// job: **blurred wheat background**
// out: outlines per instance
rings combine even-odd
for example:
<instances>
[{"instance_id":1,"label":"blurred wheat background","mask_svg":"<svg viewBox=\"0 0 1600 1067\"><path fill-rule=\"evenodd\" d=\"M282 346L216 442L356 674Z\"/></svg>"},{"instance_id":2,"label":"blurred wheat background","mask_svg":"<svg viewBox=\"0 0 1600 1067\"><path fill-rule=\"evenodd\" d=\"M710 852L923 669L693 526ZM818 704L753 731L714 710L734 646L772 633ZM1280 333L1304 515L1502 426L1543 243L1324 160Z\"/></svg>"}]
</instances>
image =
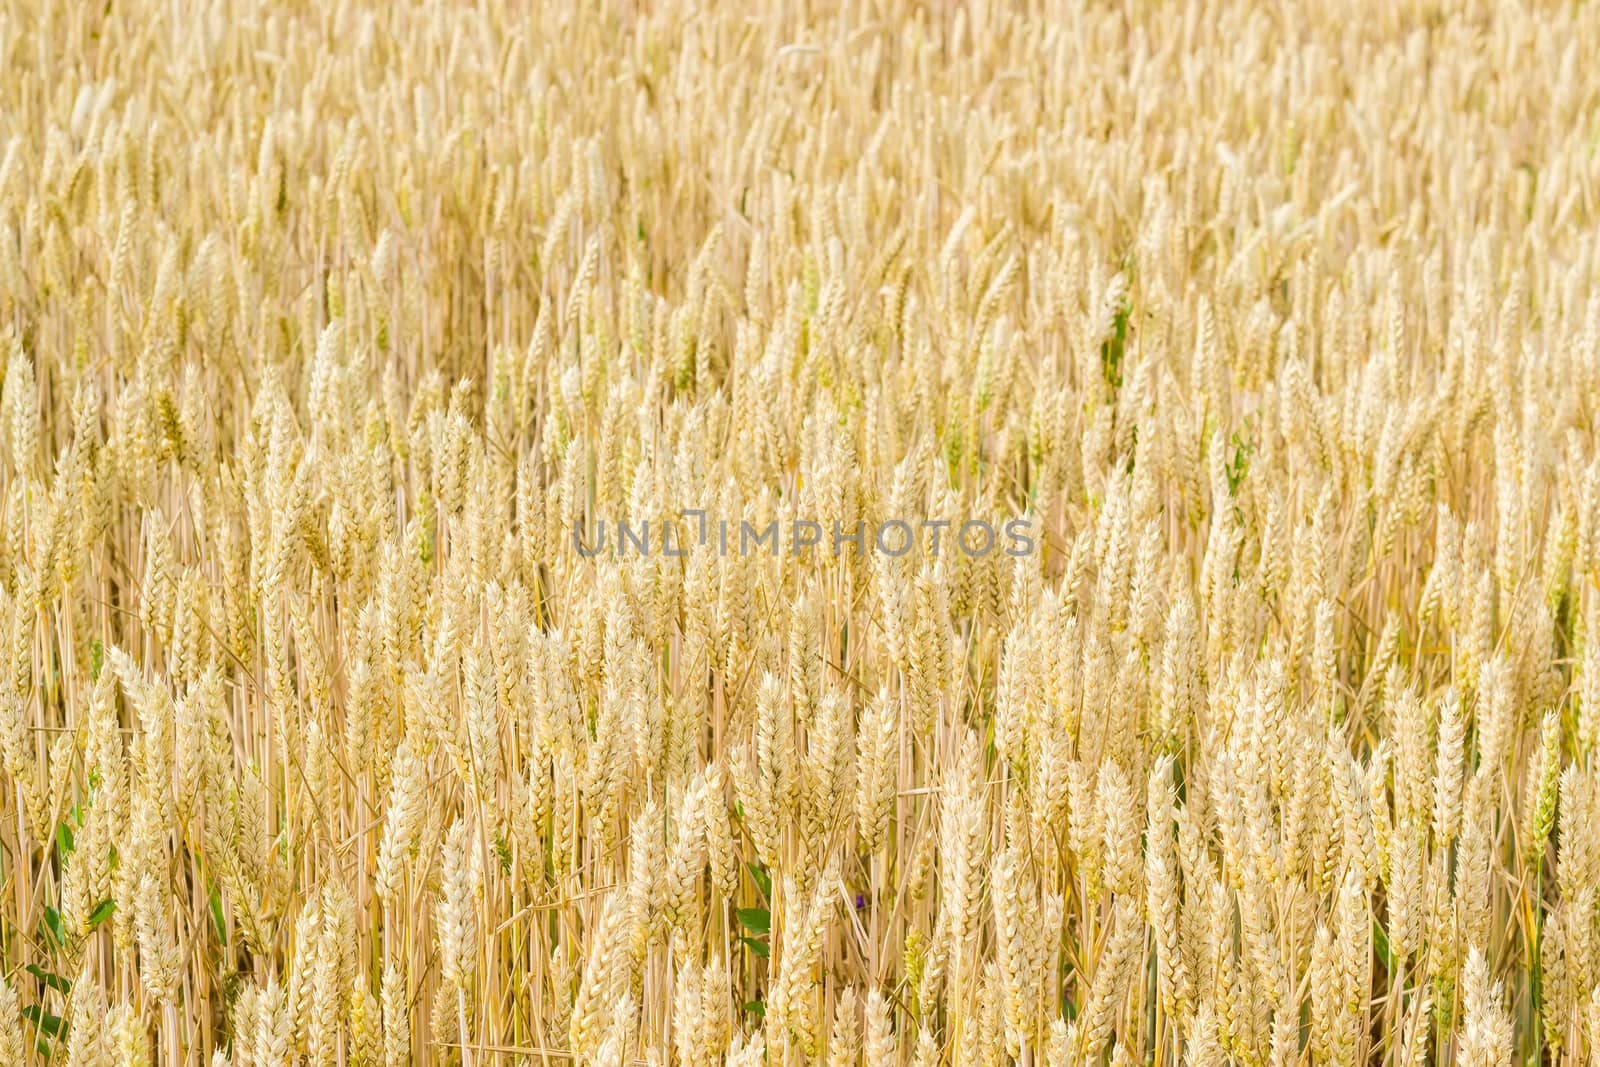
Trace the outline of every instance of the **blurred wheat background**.
<instances>
[{"instance_id":1,"label":"blurred wheat background","mask_svg":"<svg viewBox=\"0 0 1600 1067\"><path fill-rule=\"evenodd\" d=\"M6 0L0 28L0 1067L599 1066L1582 1065L1600 1058L1600 9L1588 2L838 2L316 3ZM629 520L695 542L691 508L728 523L912 524L914 550L731 552L576 552L572 533ZM1022 518L1034 552L953 552L950 530Z\"/></svg>"}]
</instances>

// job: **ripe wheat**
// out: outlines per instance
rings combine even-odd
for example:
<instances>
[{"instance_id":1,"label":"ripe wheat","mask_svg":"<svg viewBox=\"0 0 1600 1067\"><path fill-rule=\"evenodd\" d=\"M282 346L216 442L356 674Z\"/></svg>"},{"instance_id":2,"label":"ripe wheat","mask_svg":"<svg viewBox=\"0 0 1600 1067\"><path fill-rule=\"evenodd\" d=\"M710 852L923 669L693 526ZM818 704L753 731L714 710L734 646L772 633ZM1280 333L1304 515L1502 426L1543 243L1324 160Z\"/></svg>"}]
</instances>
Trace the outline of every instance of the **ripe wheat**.
<instances>
[{"instance_id":1,"label":"ripe wheat","mask_svg":"<svg viewBox=\"0 0 1600 1067\"><path fill-rule=\"evenodd\" d=\"M0 1067L425 1067L430 1064L709 1067L1576 1065L1600 1060L1600 84L1600 4L1502 1L1318 4L827 1L768 5L475 3L11 2L0 6L0 1062Z\"/></svg>"}]
</instances>

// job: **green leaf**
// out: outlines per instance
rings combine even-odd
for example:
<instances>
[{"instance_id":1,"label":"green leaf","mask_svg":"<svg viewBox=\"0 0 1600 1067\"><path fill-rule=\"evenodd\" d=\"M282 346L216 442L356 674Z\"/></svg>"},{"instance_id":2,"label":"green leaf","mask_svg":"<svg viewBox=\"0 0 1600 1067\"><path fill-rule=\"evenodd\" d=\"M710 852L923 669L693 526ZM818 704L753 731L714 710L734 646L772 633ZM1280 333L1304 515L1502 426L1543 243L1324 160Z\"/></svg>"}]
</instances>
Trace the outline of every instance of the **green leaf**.
<instances>
[{"instance_id":1,"label":"green leaf","mask_svg":"<svg viewBox=\"0 0 1600 1067\"><path fill-rule=\"evenodd\" d=\"M748 863L747 867L763 894L770 899L772 891L772 884L771 879L765 869L754 863Z\"/></svg>"},{"instance_id":2,"label":"green leaf","mask_svg":"<svg viewBox=\"0 0 1600 1067\"><path fill-rule=\"evenodd\" d=\"M71 981L51 972L47 972L35 964L29 964L24 967L25 971L38 979L50 988L63 994L70 995L72 987Z\"/></svg>"},{"instance_id":3,"label":"green leaf","mask_svg":"<svg viewBox=\"0 0 1600 1067\"><path fill-rule=\"evenodd\" d=\"M209 890L209 903L211 916L219 942L223 947L227 947L228 941L220 894L214 883Z\"/></svg>"},{"instance_id":4,"label":"green leaf","mask_svg":"<svg viewBox=\"0 0 1600 1067\"><path fill-rule=\"evenodd\" d=\"M752 1001L744 1003L743 1010L745 1013L754 1015L760 1018L765 1018L765 1006L763 1001Z\"/></svg>"},{"instance_id":5,"label":"green leaf","mask_svg":"<svg viewBox=\"0 0 1600 1067\"><path fill-rule=\"evenodd\" d=\"M743 927L753 933L764 935L770 933L771 925L770 910L758 908L736 909L736 916Z\"/></svg>"},{"instance_id":6,"label":"green leaf","mask_svg":"<svg viewBox=\"0 0 1600 1067\"><path fill-rule=\"evenodd\" d=\"M75 848L75 836L71 828L65 820L57 825L56 836L56 842L59 853L64 862L72 854Z\"/></svg>"},{"instance_id":7,"label":"green leaf","mask_svg":"<svg viewBox=\"0 0 1600 1067\"><path fill-rule=\"evenodd\" d=\"M66 1029L66 1024L60 1017L46 1012L38 1005L30 1005L22 1009L21 1014L33 1024L37 1030L51 1037L59 1039L64 1036Z\"/></svg>"},{"instance_id":8,"label":"green leaf","mask_svg":"<svg viewBox=\"0 0 1600 1067\"><path fill-rule=\"evenodd\" d=\"M759 941L747 936L741 936L740 941L748 947L753 953L762 958L770 958L770 949L766 943Z\"/></svg>"},{"instance_id":9,"label":"green leaf","mask_svg":"<svg viewBox=\"0 0 1600 1067\"><path fill-rule=\"evenodd\" d=\"M1250 456L1253 446L1236 431L1231 440L1234 449L1233 455L1226 465L1226 475L1229 485L1230 495L1236 495L1239 487L1248 471Z\"/></svg>"},{"instance_id":10,"label":"green leaf","mask_svg":"<svg viewBox=\"0 0 1600 1067\"><path fill-rule=\"evenodd\" d=\"M1374 945L1377 957L1384 966L1387 973L1392 975L1394 971L1394 960L1389 940L1381 924L1375 918L1373 923Z\"/></svg>"},{"instance_id":11,"label":"green leaf","mask_svg":"<svg viewBox=\"0 0 1600 1067\"><path fill-rule=\"evenodd\" d=\"M116 902L111 899L104 899L92 911L88 920L88 926L91 931L96 928L112 916L116 910Z\"/></svg>"},{"instance_id":12,"label":"green leaf","mask_svg":"<svg viewBox=\"0 0 1600 1067\"><path fill-rule=\"evenodd\" d=\"M56 947L61 947L67 944L63 925L59 911L46 905L40 924L41 931L46 934Z\"/></svg>"},{"instance_id":13,"label":"green leaf","mask_svg":"<svg viewBox=\"0 0 1600 1067\"><path fill-rule=\"evenodd\" d=\"M1125 352L1128 324L1131 306L1125 297L1115 312L1113 336L1101 345L1101 355L1103 374L1106 382L1114 389L1120 388L1122 381L1121 363Z\"/></svg>"},{"instance_id":14,"label":"green leaf","mask_svg":"<svg viewBox=\"0 0 1600 1067\"><path fill-rule=\"evenodd\" d=\"M503 872L508 875L512 872L512 852L505 838L497 833L495 837L494 850L499 861Z\"/></svg>"}]
</instances>

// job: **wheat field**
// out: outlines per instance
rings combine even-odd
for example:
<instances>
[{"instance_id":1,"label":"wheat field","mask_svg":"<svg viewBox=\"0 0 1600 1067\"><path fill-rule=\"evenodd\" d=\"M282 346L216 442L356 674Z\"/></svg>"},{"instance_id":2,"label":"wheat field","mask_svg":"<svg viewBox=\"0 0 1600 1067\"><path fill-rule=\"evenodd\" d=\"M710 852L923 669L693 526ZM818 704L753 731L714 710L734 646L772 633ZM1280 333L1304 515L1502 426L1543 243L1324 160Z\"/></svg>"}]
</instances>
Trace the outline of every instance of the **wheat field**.
<instances>
[{"instance_id":1,"label":"wheat field","mask_svg":"<svg viewBox=\"0 0 1600 1067\"><path fill-rule=\"evenodd\" d=\"M0 1067L720 1067L1576 1065L1600 1062L1600 9L1592 2L880 0L512 2L3 0L0 37Z\"/></svg>"}]
</instances>

